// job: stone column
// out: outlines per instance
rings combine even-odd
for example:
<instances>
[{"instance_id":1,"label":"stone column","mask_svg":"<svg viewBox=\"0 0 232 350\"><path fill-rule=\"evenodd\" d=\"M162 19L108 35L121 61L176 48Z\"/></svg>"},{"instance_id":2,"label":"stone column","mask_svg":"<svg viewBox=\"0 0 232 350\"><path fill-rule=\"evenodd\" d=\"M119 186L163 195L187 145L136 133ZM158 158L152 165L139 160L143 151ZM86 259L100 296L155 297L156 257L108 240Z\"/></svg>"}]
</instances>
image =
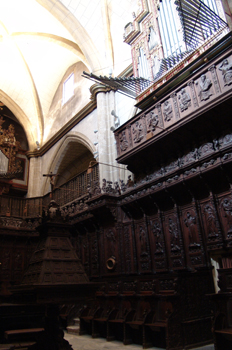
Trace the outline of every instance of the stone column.
<instances>
[{"instance_id":1,"label":"stone column","mask_svg":"<svg viewBox=\"0 0 232 350\"><path fill-rule=\"evenodd\" d=\"M28 190L27 197L35 197L40 196L42 195L41 191L42 185L42 180L41 161L41 157L32 157L31 159L30 157L29 175L28 186Z\"/></svg>"},{"instance_id":2,"label":"stone column","mask_svg":"<svg viewBox=\"0 0 232 350\"><path fill-rule=\"evenodd\" d=\"M98 128L98 155L100 178L100 186L102 186L102 180L105 179L113 182L118 181L118 183L120 178L126 182L129 174L131 174L129 171L125 170L127 166L116 163L117 156L116 141L113 131L111 129L114 125L114 116L111 114L112 110L115 110L115 93L112 91L109 92L101 92L97 94L97 106ZM104 165L100 163L110 164L108 165ZM122 170L118 168L117 167L123 168Z\"/></svg>"}]
</instances>

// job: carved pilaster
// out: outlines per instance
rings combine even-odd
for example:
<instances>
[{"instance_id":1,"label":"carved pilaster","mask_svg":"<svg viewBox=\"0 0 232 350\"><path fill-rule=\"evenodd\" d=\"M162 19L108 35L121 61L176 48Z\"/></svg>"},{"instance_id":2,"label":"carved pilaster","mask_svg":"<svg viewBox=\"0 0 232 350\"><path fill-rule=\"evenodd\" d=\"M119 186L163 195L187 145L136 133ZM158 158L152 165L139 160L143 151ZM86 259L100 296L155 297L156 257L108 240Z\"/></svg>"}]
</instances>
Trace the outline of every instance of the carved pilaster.
<instances>
[{"instance_id":1,"label":"carved pilaster","mask_svg":"<svg viewBox=\"0 0 232 350\"><path fill-rule=\"evenodd\" d=\"M193 103L193 104L195 108L199 106L197 98L195 89L194 85L194 81L192 80L190 81L189 81L187 85L190 87L192 97Z\"/></svg>"},{"instance_id":2,"label":"carved pilaster","mask_svg":"<svg viewBox=\"0 0 232 350\"><path fill-rule=\"evenodd\" d=\"M132 140L131 129L131 125L130 123L127 127L129 140L129 147L132 147Z\"/></svg>"},{"instance_id":3,"label":"carved pilaster","mask_svg":"<svg viewBox=\"0 0 232 350\"><path fill-rule=\"evenodd\" d=\"M220 93L221 91L217 75L216 71L216 67L217 66L213 65L207 69L211 72L213 82L215 89L216 93Z\"/></svg>"},{"instance_id":4,"label":"carved pilaster","mask_svg":"<svg viewBox=\"0 0 232 350\"><path fill-rule=\"evenodd\" d=\"M163 129L164 125L162 113L161 105L159 102L156 106L157 108L159 120L160 127L162 127Z\"/></svg>"},{"instance_id":5,"label":"carved pilaster","mask_svg":"<svg viewBox=\"0 0 232 350\"><path fill-rule=\"evenodd\" d=\"M174 108L176 119L179 119L180 117L180 116L177 100L177 95L178 94L174 93L171 95L172 101L173 99Z\"/></svg>"}]
</instances>

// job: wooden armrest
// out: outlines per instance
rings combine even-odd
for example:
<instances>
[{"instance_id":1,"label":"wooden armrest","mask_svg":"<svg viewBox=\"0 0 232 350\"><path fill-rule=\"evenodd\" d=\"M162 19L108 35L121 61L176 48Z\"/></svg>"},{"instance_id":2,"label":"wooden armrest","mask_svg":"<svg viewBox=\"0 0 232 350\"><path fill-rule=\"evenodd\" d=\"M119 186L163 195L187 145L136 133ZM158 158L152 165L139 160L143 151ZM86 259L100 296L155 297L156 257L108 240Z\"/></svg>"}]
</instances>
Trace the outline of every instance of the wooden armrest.
<instances>
[{"instance_id":1,"label":"wooden armrest","mask_svg":"<svg viewBox=\"0 0 232 350\"><path fill-rule=\"evenodd\" d=\"M31 328L29 329L23 329L13 330L9 330L4 332L5 338L8 339L8 337L13 335L28 334L39 333L44 331L44 328Z\"/></svg>"},{"instance_id":2,"label":"wooden armrest","mask_svg":"<svg viewBox=\"0 0 232 350\"><path fill-rule=\"evenodd\" d=\"M226 328L228 329L217 330L213 331L216 333L227 334L232 335L232 328Z\"/></svg>"}]
</instances>

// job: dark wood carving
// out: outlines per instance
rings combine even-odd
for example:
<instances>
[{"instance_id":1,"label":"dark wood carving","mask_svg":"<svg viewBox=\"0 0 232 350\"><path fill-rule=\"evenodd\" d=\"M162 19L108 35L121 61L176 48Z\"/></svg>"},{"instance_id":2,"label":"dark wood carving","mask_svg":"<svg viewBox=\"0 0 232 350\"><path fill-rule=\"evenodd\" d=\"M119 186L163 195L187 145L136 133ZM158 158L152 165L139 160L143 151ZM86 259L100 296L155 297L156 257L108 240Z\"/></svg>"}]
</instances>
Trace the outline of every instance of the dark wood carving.
<instances>
[{"instance_id":1,"label":"dark wood carving","mask_svg":"<svg viewBox=\"0 0 232 350\"><path fill-rule=\"evenodd\" d=\"M135 223L135 227L136 247L137 253L138 269L140 273L145 272L151 271L151 266L150 249L148 237L147 223L145 217L144 219Z\"/></svg>"},{"instance_id":2,"label":"dark wood carving","mask_svg":"<svg viewBox=\"0 0 232 350\"><path fill-rule=\"evenodd\" d=\"M155 271L163 271L167 269L167 260L166 247L163 229L161 214L159 211L158 214L153 217L148 218L149 226L148 225L149 230L149 234L151 250L151 258L154 272Z\"/></svg>"},{"instance_id":3,"label":"dark wood carving","mask_svg":"<svg viewBox=\"0 0 232 350\"><path fill-rule=\"evenodd\" d=\"M169 267L172 269L180 269L184 268L185 263L184 262L183 255L184 257L182 234L180 228L179 217L177 212L177 208L173 209L175 210L171 210L165 213L164 220L164 229L165 239L167 243L167 250L169 258Z\"/></svg>"}]
</instances>

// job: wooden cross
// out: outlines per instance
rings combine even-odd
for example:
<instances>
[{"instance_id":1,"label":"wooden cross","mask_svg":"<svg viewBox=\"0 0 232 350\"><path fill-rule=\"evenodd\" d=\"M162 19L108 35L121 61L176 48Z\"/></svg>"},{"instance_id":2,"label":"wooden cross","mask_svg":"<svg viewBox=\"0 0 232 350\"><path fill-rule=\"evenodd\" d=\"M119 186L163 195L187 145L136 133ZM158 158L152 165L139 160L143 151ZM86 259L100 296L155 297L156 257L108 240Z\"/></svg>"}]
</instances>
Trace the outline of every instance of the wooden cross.
<instances>
[{"instance_id":1,"label":"wooden cross","mask_svg":"<svg viewBox=\"0 0 232 350\"><path fill-rule=\"evenodd\" d=\"M50 178L51 191L50 194L50 198L53 199L54 183L54 177L60 175L58 174L53 174L52 172L48 174L44 174L42 175Z\"/></svg>"}]
</instances>

